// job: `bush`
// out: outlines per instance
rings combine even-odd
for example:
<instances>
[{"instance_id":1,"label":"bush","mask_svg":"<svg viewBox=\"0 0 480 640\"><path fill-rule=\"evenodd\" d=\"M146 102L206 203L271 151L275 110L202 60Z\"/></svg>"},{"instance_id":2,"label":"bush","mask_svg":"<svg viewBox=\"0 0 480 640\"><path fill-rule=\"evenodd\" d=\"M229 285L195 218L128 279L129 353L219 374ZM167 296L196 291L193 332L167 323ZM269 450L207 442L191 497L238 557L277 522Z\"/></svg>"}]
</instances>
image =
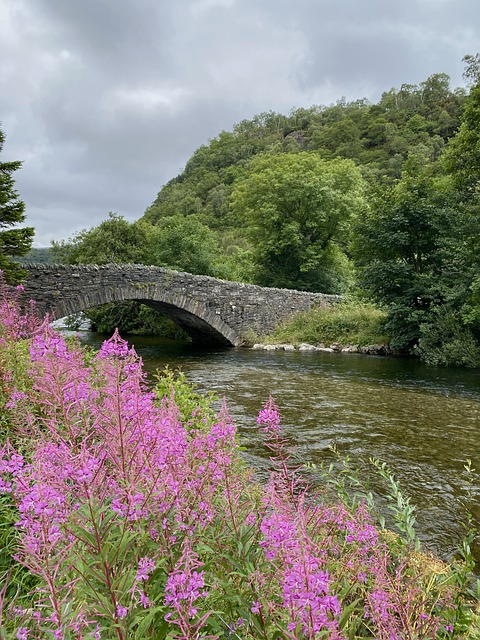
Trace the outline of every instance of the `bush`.
<instances>
[{"instance_id":1,"label":"bush","mask_svg":"<svg viewBox=\"0 0 480 640\"><path fill-rule=\"evenodd\" d=\"M441 308L434 311L431 315L431 319L420 326L420 338L415 351L423 361L429 364L436 365L476 367L480 367L480 345L479 341L469 328L463 325L460 314L446 308Z\"/></svg>"}]
</instances>

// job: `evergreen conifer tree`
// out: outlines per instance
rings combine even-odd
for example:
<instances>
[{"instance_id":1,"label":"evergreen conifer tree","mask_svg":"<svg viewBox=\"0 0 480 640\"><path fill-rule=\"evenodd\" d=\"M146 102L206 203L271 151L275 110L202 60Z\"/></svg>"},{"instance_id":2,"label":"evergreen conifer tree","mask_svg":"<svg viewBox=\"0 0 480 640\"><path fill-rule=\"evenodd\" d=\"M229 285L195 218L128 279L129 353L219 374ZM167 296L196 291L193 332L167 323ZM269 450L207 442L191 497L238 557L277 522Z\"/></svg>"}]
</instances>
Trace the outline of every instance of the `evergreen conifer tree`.
<instances>
[{"instance_id":1,"label":"evergreen conifer tree","mask_svg":"<svg viewBox=\"0 0 480 640\"><path fill-rule=\"evenodd\" d=\"M24 255L30 250L34 234L34 229L30 227L16 228L17 224L25 221L25 203L19 199L18 193L14 190L14 183L13 172L20 168L22 163L20 161L0 162L0 267L8 283L13 284L18 282L25 273L11 258ZM5 136L0 128L0 153L2 152Z\"/></svg>"}]
</instances>

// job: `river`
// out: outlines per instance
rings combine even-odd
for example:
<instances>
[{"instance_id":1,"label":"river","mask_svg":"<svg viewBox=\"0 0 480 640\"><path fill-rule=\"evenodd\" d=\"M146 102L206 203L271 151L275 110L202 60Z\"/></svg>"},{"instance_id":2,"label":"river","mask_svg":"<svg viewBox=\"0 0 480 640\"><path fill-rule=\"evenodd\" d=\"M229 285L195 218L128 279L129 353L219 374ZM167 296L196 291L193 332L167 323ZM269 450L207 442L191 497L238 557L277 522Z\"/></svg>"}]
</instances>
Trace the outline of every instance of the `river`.
<instances>
[{"instance_id":1,"label":"river","mask_svg":"<svg viewBox=\"0 0 480 640\"><path fill-rule=\"evenodd\" d=\"M180 368L201 391L213 391L218 397L225 397L231 414L237 425L247 461L260 470L265 467L267 457L256 424L256 415L271 393L280 408L285 434L291 444L291 450L300 459L318 464L336 459L329 447L334 442L342 456L350 455L353 466L361 465L374 457L386 462L417 509L417 532L427 547L444 558L449 558L462 538L465 513L463 505L467 499L477 525L480 525L480 474L472 473L473 487L468 488L469 475L463 467L470 458L473 468L480 469L480 371L426 366L416 360L333 353L268 351L241 349L200 349L186 344L163 342L158 339L133 337L132 341L150 373L166 367ZM385 489L373 472L363 467L362 478L370 481L381 502ZM99 347L103 337L87 332L81 332L81 341ZM474 554L480 559L478 546Z\"/></svg>"}]
</instances>

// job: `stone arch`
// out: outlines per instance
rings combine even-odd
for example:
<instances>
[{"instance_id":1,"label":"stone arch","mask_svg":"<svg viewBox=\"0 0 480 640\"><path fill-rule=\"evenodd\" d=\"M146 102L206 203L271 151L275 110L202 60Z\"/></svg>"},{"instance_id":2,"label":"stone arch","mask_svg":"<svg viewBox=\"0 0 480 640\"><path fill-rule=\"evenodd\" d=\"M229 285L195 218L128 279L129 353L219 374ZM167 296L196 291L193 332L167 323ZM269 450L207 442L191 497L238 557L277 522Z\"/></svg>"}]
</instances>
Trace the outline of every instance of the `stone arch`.
<instances>
[{"instance_id":1,"label":"stone arch","mask_svg":"<svg viewBox=\"0 0 480 640\"><path fill-rule=\"evenodd\" d=\"M67 299L59 300L50 308L50 312L56 317L62 317L108 303L118 303L130 300L135 300L152 308L173 321L189 335L195 344L216 344L222 346L240 346L243 342L242 336L225 322L216 311L209 309L204 302L185 296L171 293L160 287L156 287L153 295L146 296L140 289L127 285L108 292L108 296L102 289L94 293L84 294L80 291Z\"/></svg>"},{"instance_id":2,"label":"stone arch","mask_svg":"<svg viewBox=\"0 0 480 640\"><path fill-rule=\"evenodd\" d=\"M179 326L191 337L193 342L199 344L216 344L226 346L239 346L243 341L239 335L213 311L206 309L204 304L189 299L185 299L182 304L159 301L141 299L138 301L157 310L163 315L169 318Z\"/></svg>"}]
</instances>

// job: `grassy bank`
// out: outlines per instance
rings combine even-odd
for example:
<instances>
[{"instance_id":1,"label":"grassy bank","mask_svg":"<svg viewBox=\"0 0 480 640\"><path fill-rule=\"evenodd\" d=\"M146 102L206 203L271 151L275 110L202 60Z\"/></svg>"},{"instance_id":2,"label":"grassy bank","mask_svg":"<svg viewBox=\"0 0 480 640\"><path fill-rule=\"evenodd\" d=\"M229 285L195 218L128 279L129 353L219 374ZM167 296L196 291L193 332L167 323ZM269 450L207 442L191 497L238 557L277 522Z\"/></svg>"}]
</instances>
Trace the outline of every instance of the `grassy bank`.
<instances>
[{"instance_id":1,"label":"grassy bank","mask_svg":"<svg viewBox=\"0 0 480 640\"><path fill-rule=\"evenodd\" d=\"M360 347L375 344L388 344L388 337L385 331L386 313L371 304L366 304L353 301L346 301L338 304L329 306L323 305L306 312L298 313L288 321L277 328L273 334L264 338L263 342L298 344L304 342L315 344L322 343L326 345L337 343L344 346L349 345L356 345Z\"/></svg>"}]
</instances>

